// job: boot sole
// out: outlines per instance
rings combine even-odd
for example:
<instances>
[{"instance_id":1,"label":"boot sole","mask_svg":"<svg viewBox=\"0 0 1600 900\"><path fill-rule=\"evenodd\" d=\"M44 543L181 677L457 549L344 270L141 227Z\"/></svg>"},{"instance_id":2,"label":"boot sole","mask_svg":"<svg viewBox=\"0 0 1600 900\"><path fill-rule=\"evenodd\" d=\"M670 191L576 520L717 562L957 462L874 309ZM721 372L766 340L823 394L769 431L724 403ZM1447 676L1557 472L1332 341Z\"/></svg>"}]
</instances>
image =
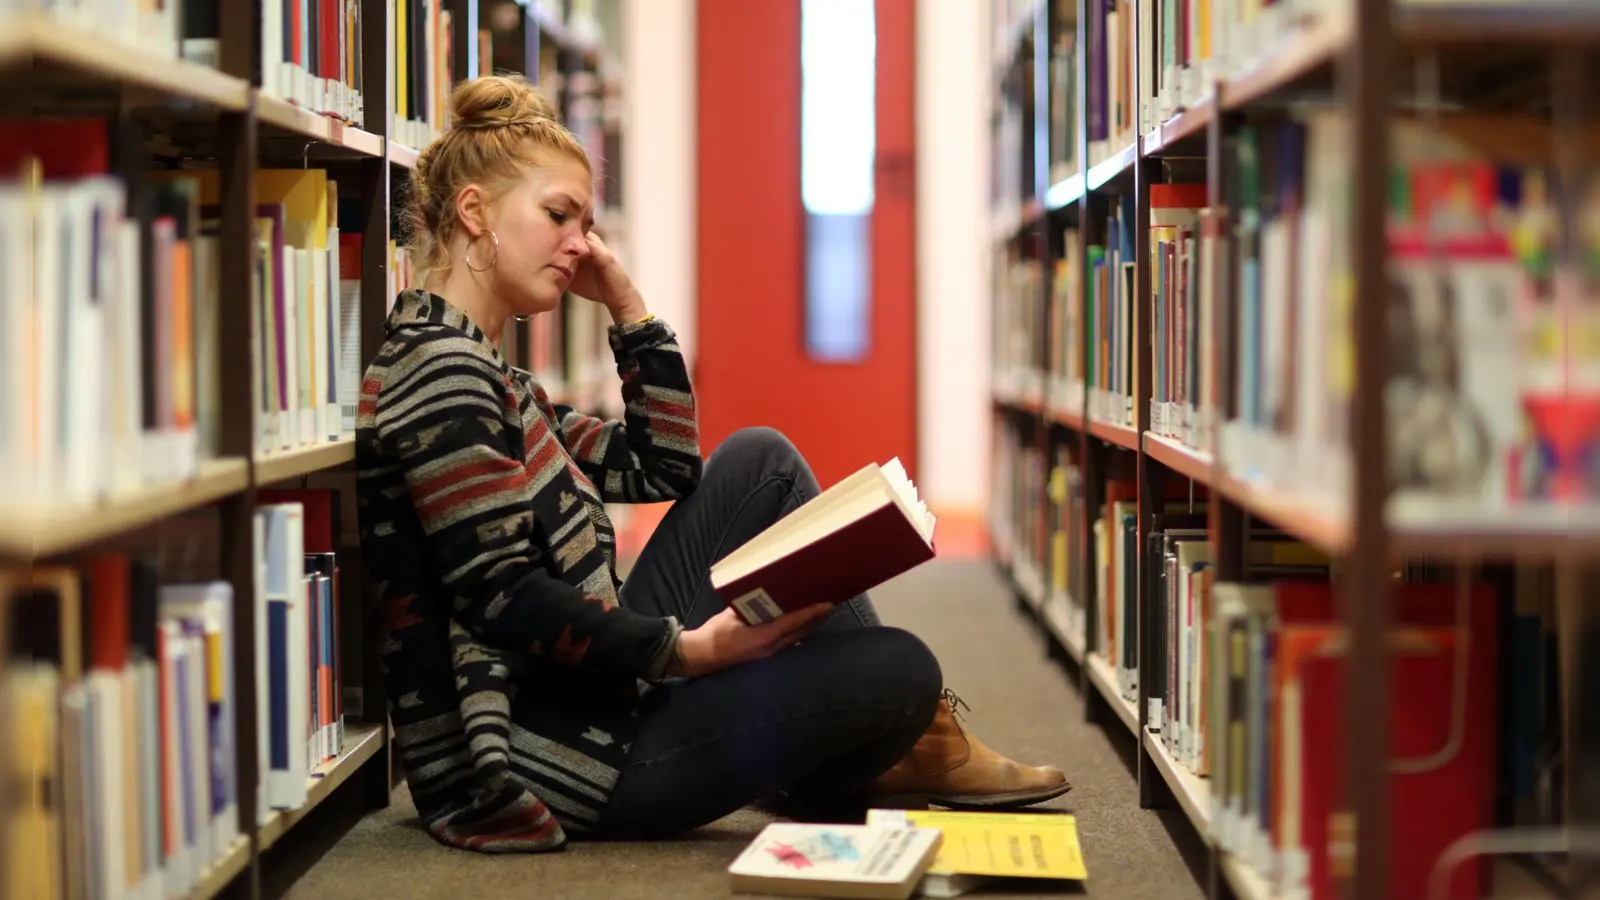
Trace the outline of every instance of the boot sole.
<instances>
[{"instance_id":1,"label":"boot sole","mask_svg":"<svg viewBox=\"0 0 1600 900\"><path fill-rule=\"evenodd\" d=\"M982 811L1000 809L1027 807L1059 797L1071 791L1073 786L1069 783L1040 790L986 795L926 795L925 799L930 804L958 810Z\"/></svg>"}]
</instances>

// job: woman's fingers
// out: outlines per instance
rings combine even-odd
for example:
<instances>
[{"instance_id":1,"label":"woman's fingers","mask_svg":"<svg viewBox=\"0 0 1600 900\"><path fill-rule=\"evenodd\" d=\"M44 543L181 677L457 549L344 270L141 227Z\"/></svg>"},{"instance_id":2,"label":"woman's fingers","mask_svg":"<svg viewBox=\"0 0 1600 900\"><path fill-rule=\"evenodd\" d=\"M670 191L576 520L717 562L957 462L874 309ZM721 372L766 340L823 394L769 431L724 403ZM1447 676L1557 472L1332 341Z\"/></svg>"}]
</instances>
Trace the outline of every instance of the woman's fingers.
<instances>
[{"instance_id":1,"label":"woman's fingers","mask_svg":"<svg viewBox=\"0 0 1600 900\"><path fill-rule=\"evenodd\" d=\"M776 630L771 644L776 647L786 646L799 640L832 610L831 604L819 603L791 613L769 624Z\"/></svg>"}]
</instances>

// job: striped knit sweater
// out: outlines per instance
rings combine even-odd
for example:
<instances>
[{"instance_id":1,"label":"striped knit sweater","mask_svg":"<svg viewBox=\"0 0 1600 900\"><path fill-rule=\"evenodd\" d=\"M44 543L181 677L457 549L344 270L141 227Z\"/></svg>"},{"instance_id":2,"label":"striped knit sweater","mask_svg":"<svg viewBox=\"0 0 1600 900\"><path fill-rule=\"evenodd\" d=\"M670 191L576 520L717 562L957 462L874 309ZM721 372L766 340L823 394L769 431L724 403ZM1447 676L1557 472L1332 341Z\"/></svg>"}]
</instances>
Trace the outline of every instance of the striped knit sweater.
<instances>
[{"instance_id":1,"label":"striped knit sweater","mask_svg":"<svg viewBox=\"0 0 1600 900\"><path fill-rule=\"evenodd\" d=\"M510 366L467 316L436 295L410 290L399 296L386 324L387 338L363 379L357 427L358 502L368 601L381 609L386 624L382 660L397 750L421 819L435 839L451 846L490 852L557 850L573 834L596 827L635 734L640 681L659 679L681 626L674 620L636 614L619 606L614 532L602 503L671 501L695 489L702 467L687 369L672 330L657 319L610 329L609 338L623 383L625 418L608 423L553 404L531 374Z\"/></svg>"}]
</instances>

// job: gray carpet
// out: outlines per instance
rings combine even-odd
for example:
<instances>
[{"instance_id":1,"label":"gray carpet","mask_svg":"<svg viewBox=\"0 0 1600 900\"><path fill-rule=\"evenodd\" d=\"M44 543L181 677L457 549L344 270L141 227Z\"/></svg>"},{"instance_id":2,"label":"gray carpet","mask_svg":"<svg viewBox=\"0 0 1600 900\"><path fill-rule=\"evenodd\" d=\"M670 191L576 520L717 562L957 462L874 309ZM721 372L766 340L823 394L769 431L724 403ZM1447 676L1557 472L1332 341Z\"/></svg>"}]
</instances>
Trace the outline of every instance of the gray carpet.
<instances>
[{"instance_id":1,"label":"gray carpet","mask_svg":"<svg viewBox=\"0 0 1600 900\"><path fill-rule=\"evenodd\" d=\"M1139 810L1132 768L1133 737L1114 719L1105 729L1084 723L1081 699L1062 668L1045 656L1043 640L1028 624L988 562L937 561L876 590L873 595L886 622L919 633L939 655L949 685L972 707L964 716L976 734L999 751L1028 762L1050 762L1064 767L1075 790L1045 807L1076 813L1089 876L1085 885L1036 894L982 891L976 897L1074 896L1176 900L1200 897L1201 847L1180 812ZM770 817L751 810L742 811L678 840L658 843L578 844L557 855L493 857L442 848L425 835L403 785L388 809L339 821L307 822L304 837L264 860L264 894L306 900L334 897L419 898L613 898L619 900L730 896L725 868Z\"/></svg>"}]
</instances>

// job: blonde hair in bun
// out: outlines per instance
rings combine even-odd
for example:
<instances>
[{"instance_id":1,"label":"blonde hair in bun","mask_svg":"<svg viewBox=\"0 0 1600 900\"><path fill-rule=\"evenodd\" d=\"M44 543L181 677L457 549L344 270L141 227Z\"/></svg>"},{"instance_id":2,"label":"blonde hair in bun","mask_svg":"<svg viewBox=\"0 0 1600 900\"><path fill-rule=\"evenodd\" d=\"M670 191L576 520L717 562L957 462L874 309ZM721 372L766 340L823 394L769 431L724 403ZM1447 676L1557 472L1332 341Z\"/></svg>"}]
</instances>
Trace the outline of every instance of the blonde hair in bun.
<instances>
[{"instance_id":1,"label":"blonde hair in bun","mask_svg":"<svg viewBox=\"0 0 1600 900\"><path fill-rule=\"evenodd\" d=\"M592 173L592 165L582 145L557 119L556 110L547 98L520 74L504 74L474 78L458 84L451 96L451 126L420 155L413 175L409 204L413 261L424 277L430 272L442 272L452 264L447 252L458 223L454 210L455 197L469 184L479 184L495 199L539 164L541 153L560 152L576 160Z\"/></svg>"}]
</instances>

